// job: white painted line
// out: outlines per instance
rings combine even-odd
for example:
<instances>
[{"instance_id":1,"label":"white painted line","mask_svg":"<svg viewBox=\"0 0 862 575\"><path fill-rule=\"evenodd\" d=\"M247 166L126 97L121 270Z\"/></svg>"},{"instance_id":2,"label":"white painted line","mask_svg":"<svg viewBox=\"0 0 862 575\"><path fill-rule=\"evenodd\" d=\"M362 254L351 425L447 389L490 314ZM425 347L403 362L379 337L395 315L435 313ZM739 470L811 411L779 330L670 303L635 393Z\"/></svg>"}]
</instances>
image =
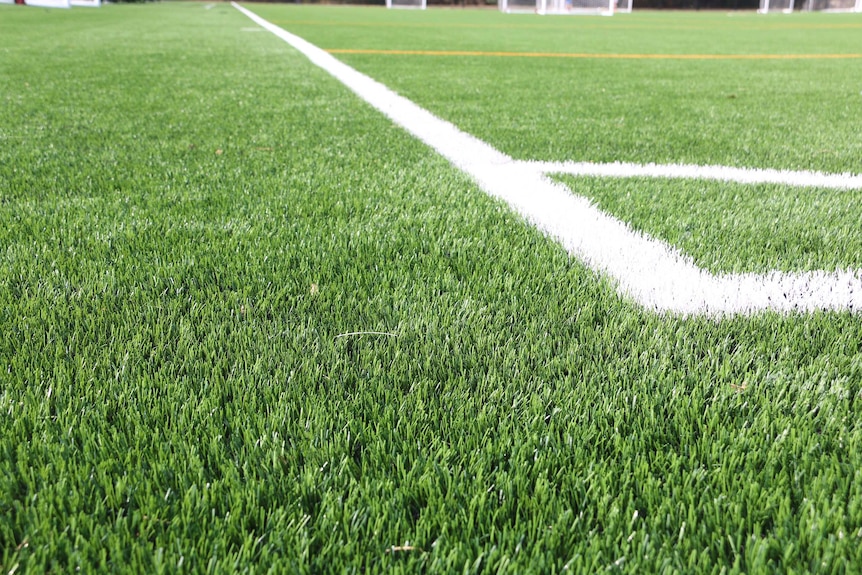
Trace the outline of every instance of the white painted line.
<instances>
[{"instance_id":1,"label":"white painted line","mask_svg":"<svg viewBox=\"0 0 862 575\"><path fill-rule=\"evenodd\" d=\"M587 168L590 164L518 162L395 93L380 83L358 72L312 44L270 23L232 1L233 6L259 25L290 44L369 103L471 176L487 194L503 200L531 223L553 237L592 268L608 275L616 282L620 291L646 308L674 314L719 316L769 311L862 310L862 272L858 271L714 275L696 266L691 259L665 243L633 230L625 223L599 210L585 198L573 195L569 189L550 180L545 173ZM672 171L683 173L687 170L714 170L687 166L676 166ZM750 177L750 171L729 169L739 177ZM772 177L786 172L767 171ZM605 166L592 166L597 170L609 169ZM855 183L858 176L847 176Z\"/></svg>"},{"instance_id":2,"label":"white painted line","mask_svg":"<svg viewBox=\"0 0 862 575\"><path fill-rule=\"evenodd\" d=\"M791 186L828 188L841 190L862 189L862 175L847 174L827 174L819 172L737 168L722 166L670 165L619 163L601 164L569 162L528 162L542 173L562 173L581 176L593 176L626 178L633 177L699 179L725 181L746 184L779 184Z\"/></svg>"}]
</instances>

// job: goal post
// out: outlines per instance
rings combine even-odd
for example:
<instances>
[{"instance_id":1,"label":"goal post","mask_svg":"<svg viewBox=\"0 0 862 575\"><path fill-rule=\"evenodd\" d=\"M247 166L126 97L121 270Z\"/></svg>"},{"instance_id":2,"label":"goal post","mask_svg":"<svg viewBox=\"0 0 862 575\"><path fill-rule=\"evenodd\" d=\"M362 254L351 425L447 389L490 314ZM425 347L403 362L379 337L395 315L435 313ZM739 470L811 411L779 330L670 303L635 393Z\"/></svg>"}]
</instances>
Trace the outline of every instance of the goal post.
<instances>
[{"instance_id":1,"label":"goal post","mask_svg":"<svg viewBox=\"0 0 862 575\"><path fill-rule=\"evenodd\" d=\"M632 0L499 0L499 10L508 13L525 13L530 12L542 15L549 14L579 14L612 15L616 12L631 12Z\"/></svg>"},{"instance_id":2,"label":"goal post","mask_svg":"<svg viewBox=\"0 0 862 575\"><path fill-rule=\"evenodd\" d=\"M397 9L401 8L408 9L421 9L423 10L427 8L427 0L386 0L386 5L387 9Z\"/></svg>"}]
</instances>

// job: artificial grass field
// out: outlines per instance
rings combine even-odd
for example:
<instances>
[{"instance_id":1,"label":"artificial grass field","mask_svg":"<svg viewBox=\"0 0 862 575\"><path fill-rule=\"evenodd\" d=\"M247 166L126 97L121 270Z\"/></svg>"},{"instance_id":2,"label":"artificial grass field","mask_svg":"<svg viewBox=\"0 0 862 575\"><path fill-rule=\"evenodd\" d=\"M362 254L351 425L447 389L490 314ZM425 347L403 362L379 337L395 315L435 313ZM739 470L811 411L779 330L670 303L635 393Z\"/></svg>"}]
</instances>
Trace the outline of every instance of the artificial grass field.
<instances>
[{"instance_id":1,"label":"artificial grass field","mask_svg":"<svg viewBox=\"0 0 862 575\"><path fill-rule=\"evenodd\" d=\"M59 12L0 5L0 415L0 572L381 572L858 572L862 567L861 323L854 313L825 313L708 319L675 317L642 310L583 265L284 44L226 4L167 3ZM860 59L749 61L635 63L582 60L560 61L343 55L344 60L506 152L523 158L687 162L859 172ZM838 15L773 17L638 13L609 19L508 17L496 13L251 5L253 10L327 49L407 46L531 51L557 34L575 52L673 49L683 53L739 51L766 52L853 53L862 19ZM586 193L718 269L835 269L859 264L858 192L803 192L785 188L563 178L576 193ZM615 110L559 100L573 89L594 93L602 80L635 94L637 85L661 82L664 91ZM768 195L735 213L743 236L715 232L721 196ZM502 102L510 85L551 96L545 107ZM692 78L731 87L739 97L704 101ZM766 245L756 210L769 212L784 248ZM673 230L695 225L692 238Z\"/></svg>"}]
</instances>

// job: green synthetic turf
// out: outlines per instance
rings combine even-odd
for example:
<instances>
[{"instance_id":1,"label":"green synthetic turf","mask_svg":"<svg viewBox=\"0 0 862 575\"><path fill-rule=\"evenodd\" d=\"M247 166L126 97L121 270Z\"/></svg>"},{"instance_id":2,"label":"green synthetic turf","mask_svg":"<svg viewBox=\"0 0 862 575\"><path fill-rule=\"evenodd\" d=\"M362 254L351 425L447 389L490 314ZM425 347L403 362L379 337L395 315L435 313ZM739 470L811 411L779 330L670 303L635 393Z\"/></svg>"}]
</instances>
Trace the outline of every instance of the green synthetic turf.
<instances>
[{"instance_id":1,"label":"green synthetic turf","mask_svg":"<svg viewBox=\"0 0 862 575\"><path fill-rule=\"evenodd\" d=\"M750 13L635 13L613 17L543 17L501 14L495 11L403 11L391 16L378 10L260 5L259 14L326 49L461 50L488 52L574 54L796 55L851 54L851 59L755 60L655 60L355 54L338 54L339 58L517 159L687 163L862 173L862 45L859 41L862 22L857 14L804 14L763 16Z\"/></svg>"},{"instance_id":2,"label":"green synthetic turf","mask_svg":"<svg viewBox=\"0 0 862 575\"><path fill-rule=\"evenodd\" d=\"M0 572L410 572L722 572L855 572L862 567L862 440L860 400L862 323L852 314L772 315L719 321L666 317L635 307L598 276L483 193L456 171L271 35L249 31L252 23L226 4L163 4L63 11L0 6L0 427ZM354 11L321 8L314 18L353 18ZM381 20L419 17L365 9ZM497 14L465 12L467 23ZM487 125L500 121L492 109L484 111ZM426 13L443 21L462 12Z\"/></svg>"},{"instance_id":3,"label":"green synthetic turf","mask_svg":"<svg viewBox=\"0 0 862 575\"><path fill-rule=\"evenodd\" d=\"M501 14L494 11L383 11L371 9L260 5L259 13L322 47L337 50L464 50L484 53L741 55L853 55L843 59L755 60L668 60L337 53L338 57L518 160L672 163L862 173L862 19L856 14L803 14L763 16L751 13L636 12L615 17L543 17ZM715 271L759 272L844 269L860 267L862 232L859 190L840 192L783 187L652 180L596 180L586 186L569 179L575 193L586 196L617 217L681 249L702 267Z\"/></svg>"}]
</instances>

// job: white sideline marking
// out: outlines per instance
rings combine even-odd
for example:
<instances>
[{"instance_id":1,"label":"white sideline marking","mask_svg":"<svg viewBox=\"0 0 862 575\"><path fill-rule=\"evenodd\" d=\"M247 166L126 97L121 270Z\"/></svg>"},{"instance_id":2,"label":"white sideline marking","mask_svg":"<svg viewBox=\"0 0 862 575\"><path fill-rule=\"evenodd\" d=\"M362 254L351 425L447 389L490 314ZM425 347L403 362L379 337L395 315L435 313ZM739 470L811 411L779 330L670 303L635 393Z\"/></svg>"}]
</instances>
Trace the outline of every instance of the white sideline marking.
<instances>
[{"instance_id":1,"label":"white sideline marking","mask_svg":"<svg viewBox=\"0 0 862 575\"><path fill-rule=\"evenodd\" d=\"M798 185L813 185L845 189L862 187L860 176L693 166L643 166L628 164L545 163L516 161L429 112L301 38L289 33L233 2L233 6L257 24L281 38L348 87L359 96L470 175L487 194L503 200L534 225L562 243L564 247L594 269L611 276L621 292L648 309L676 314L719 316L771 311L862 310L862 270L753 274L713 274L696 266L690 258L663 242L631 229L627 224L597 209L585 198L573 195L569 189L550 180L545 173L560 172L606 176L697 177L754 183L771 182Z\"/></svg>"}]
</instances>

